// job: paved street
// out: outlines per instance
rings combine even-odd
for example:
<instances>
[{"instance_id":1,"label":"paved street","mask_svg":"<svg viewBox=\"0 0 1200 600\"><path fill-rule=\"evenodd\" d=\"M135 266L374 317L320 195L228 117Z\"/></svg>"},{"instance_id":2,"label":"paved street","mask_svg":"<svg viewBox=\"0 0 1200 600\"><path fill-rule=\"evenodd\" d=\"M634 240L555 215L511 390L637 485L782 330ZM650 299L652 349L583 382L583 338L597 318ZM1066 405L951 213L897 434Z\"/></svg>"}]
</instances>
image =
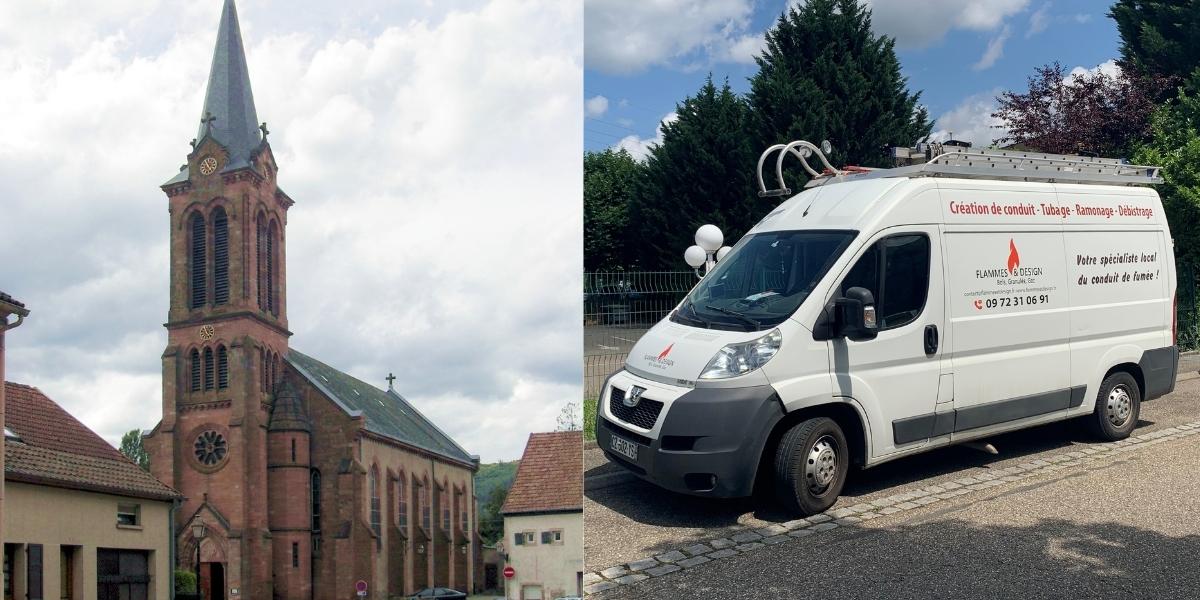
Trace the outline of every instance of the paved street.
<instances>
[{"instance_id":1,"label":"paved street","mask_svg":"<svg viewBox=\"0 0 1200 600\"><path fill-rule=\"evenodd\" d=\"M947 448L854 474L842 499L826 515L798 522L758 500L713 501L672 494L617 473L594 449L587 454L589 487L586 493L588 581L601 597L793 597L820 589L819 597L927 597L931 596L1026 597L1194 597L1200 594L1200 578L1193 562L1200 553L1200 483L1196 473L1200 460L1200 379L1181 380L1174 394L1146 404L1134 441L1112 444L1094 443L1071 422L993 438L997 457L964 447Z\"/></svg>"}]
</instances>

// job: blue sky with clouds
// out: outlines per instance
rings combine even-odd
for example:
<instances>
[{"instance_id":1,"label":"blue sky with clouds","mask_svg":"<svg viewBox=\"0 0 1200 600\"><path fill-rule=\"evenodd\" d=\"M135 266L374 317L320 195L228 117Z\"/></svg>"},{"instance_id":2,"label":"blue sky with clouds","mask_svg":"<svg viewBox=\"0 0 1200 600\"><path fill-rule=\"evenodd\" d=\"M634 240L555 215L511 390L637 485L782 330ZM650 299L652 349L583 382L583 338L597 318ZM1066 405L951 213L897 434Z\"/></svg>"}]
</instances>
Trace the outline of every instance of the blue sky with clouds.
<instances>
[{"instance_id":1,"label":"blue sky with clouds","mask_svg":"<svg viewBox=\"0 0 1200 600\"><path fill-rule=\"evenodd\" d=\"M1040 65L1059 60L1066 68L1094 69L1118 56L1119 39L1114 22L1107 17L1109 3L1079 0L871 0L874 31L896 37L899 58L911 90L920 90L938 131L984 144L997 134L990 116L996 95L1004 89L1025 89L1026 79ZM744 92L757 68L752 59L761 45L762 33L772 25L789 2L785 0L711 0L700 5L684 0L635 1L625 0L587 0L585 4L585 148L593 151L620 144L639 155L655 139L658 122L673 111L677 102L696 91L710 71L717 80L727 78L736 91Z\"/></svg>"}]
</instances>

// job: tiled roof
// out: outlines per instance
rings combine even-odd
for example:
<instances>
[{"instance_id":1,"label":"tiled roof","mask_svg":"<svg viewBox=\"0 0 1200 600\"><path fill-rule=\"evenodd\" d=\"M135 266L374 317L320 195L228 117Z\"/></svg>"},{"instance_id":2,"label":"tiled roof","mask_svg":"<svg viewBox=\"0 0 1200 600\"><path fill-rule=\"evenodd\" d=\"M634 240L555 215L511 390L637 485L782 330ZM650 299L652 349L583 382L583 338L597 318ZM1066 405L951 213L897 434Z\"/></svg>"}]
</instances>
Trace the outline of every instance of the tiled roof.
<instances>
[{"instance_id":1,"label":"tiled roof","mask_svg":"<svg viewBox=\"0 0 1200 600\"><path fill-rule=\"evenodd\" d=\"M5 479L10 480L138 497L161 499L177 498L179 494L136 465L35 387L5 381L5 428L12 432L19 440L5 439Z\"/></svg>"},{"instance_id":2,"label":"tiled roof","mask_svg":"<svg viewBox=\"0 0 1200 600\"><path fill-rule=\"evenodd\" d=\"M515 515L531 513L582 511L583 479L582 431L568 431L549 433L534 433L530 435L513 484L501 510L502 515Z\"/></svg>"},{"instance_id":3,"label":"tiled roof","mask_svg":"<svg viewBox=\"0 0 1200 600\"><path fill-rule=\"evenodd\" d=\"M400 395L392 390L384 391L336 369L296 350L290 349L287 361L312 384L351 414L358 413L366 417L366 430L459 462L470 464L474 461L469 454Z\"/></svg>"},{"instance_id":4,"label":"tiled roof","mask_svg":"<svg viewBox=\"0 0 1200 600\"><path fill-rule=\"evenodd\" d=\"M6 303L11 305L16 308L16 312L20 315L24 315L28 314L28 310L25 309L25 305L8 294L0 291L0 303Z\"/></svg>"}]
</instances>

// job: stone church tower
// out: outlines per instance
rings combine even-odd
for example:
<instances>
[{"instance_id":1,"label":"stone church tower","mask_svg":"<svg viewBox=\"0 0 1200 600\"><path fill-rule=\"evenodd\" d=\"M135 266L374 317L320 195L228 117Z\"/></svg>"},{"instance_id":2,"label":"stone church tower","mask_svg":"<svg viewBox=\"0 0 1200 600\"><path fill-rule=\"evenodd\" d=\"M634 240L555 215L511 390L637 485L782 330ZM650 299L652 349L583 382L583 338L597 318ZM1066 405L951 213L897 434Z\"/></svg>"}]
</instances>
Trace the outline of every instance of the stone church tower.
<instances>
[{"instance_id":1,"label":"stone church tower","mask_svg":"<svg viewBox=\"0 0 1200 600\"><path fill-rule=\"evenodd\" d=\"M234 1L224 1L198 133L181 171L161 186L168 198L170 237L170 299L167 347L163 354L162 421L144 438L154 475L186 496L175 517L178 567L196 569L206 600L352 598L355 581L368 581L372 599L408 593L426 585L472 590L480 544L472 526L475 510L473 478L478 462L393 390L383 391L289 348L286 305L286 218L293 201L279 187L266 124L258 121Z\"/></svg>"}]
</instances>

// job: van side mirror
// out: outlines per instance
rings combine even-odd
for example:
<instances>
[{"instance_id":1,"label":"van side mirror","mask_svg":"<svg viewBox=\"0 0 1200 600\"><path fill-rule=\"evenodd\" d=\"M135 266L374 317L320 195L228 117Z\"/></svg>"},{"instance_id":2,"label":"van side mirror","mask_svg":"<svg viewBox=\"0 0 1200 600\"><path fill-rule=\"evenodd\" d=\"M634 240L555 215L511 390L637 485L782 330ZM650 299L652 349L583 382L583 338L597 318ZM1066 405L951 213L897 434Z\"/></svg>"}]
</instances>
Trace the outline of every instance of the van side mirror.
<instances>
[{"instance_id":1,"label":"van side mirror","mask_svg":"<svg viewBox=\"0 0 1200 600\"><path fill-rule=\"evenodd\" d=\"M878 328L875 301L872 292L862 287L852 287L846 291L845 296L835 301L836 317L835 332L839 337L843 336L854 341L863 341L873 339L877 336Z\"/></svg>"}]
</instances>

